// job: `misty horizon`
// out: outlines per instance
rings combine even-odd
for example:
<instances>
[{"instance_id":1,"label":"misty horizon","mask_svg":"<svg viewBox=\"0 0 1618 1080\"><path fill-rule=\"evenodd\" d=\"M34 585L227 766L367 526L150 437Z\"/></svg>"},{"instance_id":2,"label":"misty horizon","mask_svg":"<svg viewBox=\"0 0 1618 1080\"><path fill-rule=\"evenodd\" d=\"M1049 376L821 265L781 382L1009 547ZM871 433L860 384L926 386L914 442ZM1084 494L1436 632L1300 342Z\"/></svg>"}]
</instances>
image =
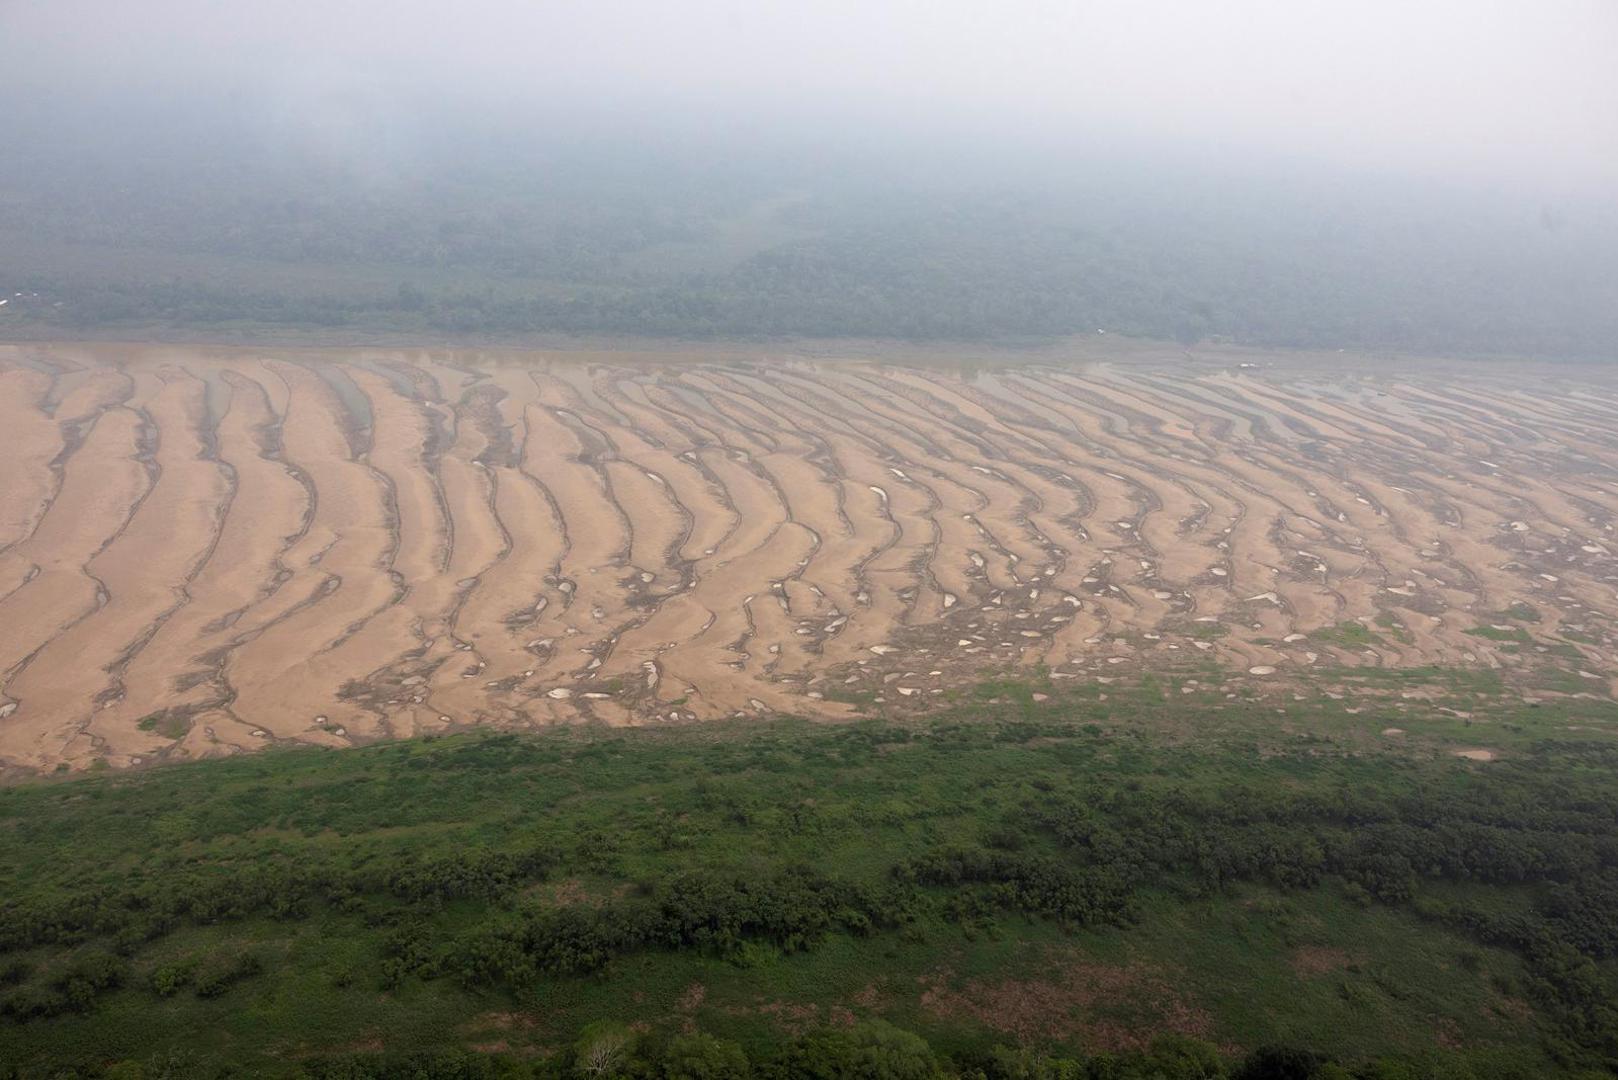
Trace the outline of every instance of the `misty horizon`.
<instances>
[{"instance_id":1,"label":"misty horizon","mask_svg":"<svg viewBox=\"0 0 1618 1080\"><path fill-rule=\"evenodd\" d=\"M861 336L974 340L1058 337L1101 329L1159 339L1497 355L1610 356L1618 322L1618 81L1618 6L1563 0L1549 12L1522 2L1338 5L1247 0L1213 9L1162 3L820 5L476 2L445 12L418 2L242 7L169 0L134 8L16 0L0 7L0 83L8 151L0 157L0 288L28 293L5 311L0 327L350 326L390 332Z\"/></svg>"},{"instance_id":2,"label":"misty horizon","mask_svg":"<svg viewBox=\"0 0 1618 1080\"><path fill-rule=\"evenodd\" d=\"M1618 8L1595 0L1565 0L1549 6L1521 2L1340 5L1251 0L1210 9L1163 3L814 5L506 3L482 0L446 13L424 3L279 4L253 9L177 0L119 8L83 2L16 0L0 8L0 87L16 112L49 119L62 107L104 100L120 109L167 109L186 101L226 109L245 125L368 139L391 131L407 144L419 115L451 128L589 126L603 137L639 138L664 126L723 142L788 147L880 147L898 140L933 148L982 141L1039 158L1083 162L1115 156L1249 162L1251 167L1419 178L1464 186L1520 185L1548 197L1598 194L1618 178Z\"/></svg>"}]
</instances>

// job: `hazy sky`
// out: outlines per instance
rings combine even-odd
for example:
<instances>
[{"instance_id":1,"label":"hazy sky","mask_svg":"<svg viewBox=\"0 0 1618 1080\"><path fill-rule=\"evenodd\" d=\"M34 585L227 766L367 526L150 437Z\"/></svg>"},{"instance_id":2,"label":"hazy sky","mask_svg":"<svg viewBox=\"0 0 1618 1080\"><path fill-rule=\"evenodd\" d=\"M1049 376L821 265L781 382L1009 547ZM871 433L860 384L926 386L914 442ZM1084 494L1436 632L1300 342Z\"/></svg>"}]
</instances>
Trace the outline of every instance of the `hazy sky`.
<instances>
[{"instance_id":1,"label":"hazy sky","mask_svg":"<svg viewBox=\"0 0 1618 1080\"><path fill-rule=\"evenodd\" d=\"M529 0L0 0L0 89L36 97L60 88L106 87L125 99L178 88L297 112L335 101L399 102L417 94L484 110L537 104L585 113L702 114L786 128L808 120L907 126L935 132L997 130L1054 144L1127 130L1136 136L1346 162L1402 172L1521 175L1556 187L1618 182L1618 0L887 0Z\"/></svg>"}]
</instances>

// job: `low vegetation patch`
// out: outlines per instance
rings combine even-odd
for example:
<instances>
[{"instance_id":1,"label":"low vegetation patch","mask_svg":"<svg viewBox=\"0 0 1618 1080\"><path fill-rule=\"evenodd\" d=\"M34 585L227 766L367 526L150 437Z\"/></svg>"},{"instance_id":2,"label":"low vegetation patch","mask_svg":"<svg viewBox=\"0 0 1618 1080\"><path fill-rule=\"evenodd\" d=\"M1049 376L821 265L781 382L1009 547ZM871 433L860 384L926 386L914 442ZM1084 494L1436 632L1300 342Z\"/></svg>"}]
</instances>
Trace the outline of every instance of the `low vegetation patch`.
<instances>
[{"instance_id":1,"label":"low vegetation patch","mask_svg":"<svg viewBox=\"0 0 1618 1080\"><path fill-rule=\"evenodd\" d=\"M1471 628L1463 632L1469 635L1499 642L1509 642L1519 644L1526 644L1532 641L1531 636L1525 631L1516 627L1506 627L1490 625Z\"/></svg>"},{"instance_id":2,"label":"low vegetation patch","mask_svg":"<svg viewBox=\"0 0 1618 1080\"><path fill-rule=\"evenodd\" d=\"M1343 621L1333 626L1320 628L1312 632L1309 636L1312 640L1325 644L1346 648L1367 647L1374 646L1382 643L1382 637L1359 622L1351 621Z\"/></svg>"}]
</instances>

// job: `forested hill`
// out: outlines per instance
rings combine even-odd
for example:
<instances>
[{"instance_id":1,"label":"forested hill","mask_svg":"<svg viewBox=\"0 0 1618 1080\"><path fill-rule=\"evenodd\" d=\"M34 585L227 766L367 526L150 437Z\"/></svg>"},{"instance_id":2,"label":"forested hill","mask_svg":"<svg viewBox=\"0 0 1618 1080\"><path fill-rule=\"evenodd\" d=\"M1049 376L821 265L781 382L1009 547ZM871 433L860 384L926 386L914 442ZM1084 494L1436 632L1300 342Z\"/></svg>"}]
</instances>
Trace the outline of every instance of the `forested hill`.
<instances>
[{"instance_id":1,"label":"forested hill","mask_svg":"<svg viewBox=\"0 0 1618 1080\"><path fill-rule=\"evenodd\" d=\"M1097 332L1286 346L1385 348L1417 352L1604 357L1618 338L1618 224L1609 208L1521 196L1467 194L1353 176L1109 160L1025 161L991 148L784 151L705 140L618 141L604 134L422 133L324 132L319 140L251 130L216 131L197 120L188 124L56 127L20 121L0 171L0 333L140 327L331 327L459 334L590 333L999 339Z\"/></svg>"}]
</instances>

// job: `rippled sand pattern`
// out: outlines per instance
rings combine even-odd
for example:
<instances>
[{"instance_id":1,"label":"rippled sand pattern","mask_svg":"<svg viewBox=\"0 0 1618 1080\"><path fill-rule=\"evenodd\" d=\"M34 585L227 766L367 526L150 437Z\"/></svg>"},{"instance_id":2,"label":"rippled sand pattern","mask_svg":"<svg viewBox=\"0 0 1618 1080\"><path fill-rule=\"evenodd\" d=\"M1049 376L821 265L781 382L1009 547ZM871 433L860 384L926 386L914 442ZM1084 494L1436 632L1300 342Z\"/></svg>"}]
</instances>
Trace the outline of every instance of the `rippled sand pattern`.
<instances>
[{"instance_id":1,"label":"rippled sand pattern","mask_svg":"<svg viewBox=\"0 0 1618 1080\"><path fill-rule=\"evenodd\" d=\"M480 723L515 727L594 720L623 725L744 714L851 715L857 702L920 709L990 670L1045 664L1056 677L1091 679L1145 665L1202 662L1254 681L1356 665L1478 665L1513 673L1545 659L1544 635L1561 635L1555 658L1586 693L1609 695L1618 600L1618 382L1597 369L1395 368L1352 375L1318 364L1146 361L983 368L727 357L662 363L603 355L0 345L0 764L33 769L226 753L288 740L334 745Z\"/></svg>"}]
</instances>

